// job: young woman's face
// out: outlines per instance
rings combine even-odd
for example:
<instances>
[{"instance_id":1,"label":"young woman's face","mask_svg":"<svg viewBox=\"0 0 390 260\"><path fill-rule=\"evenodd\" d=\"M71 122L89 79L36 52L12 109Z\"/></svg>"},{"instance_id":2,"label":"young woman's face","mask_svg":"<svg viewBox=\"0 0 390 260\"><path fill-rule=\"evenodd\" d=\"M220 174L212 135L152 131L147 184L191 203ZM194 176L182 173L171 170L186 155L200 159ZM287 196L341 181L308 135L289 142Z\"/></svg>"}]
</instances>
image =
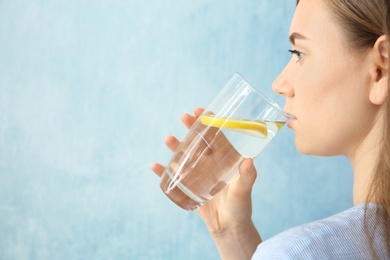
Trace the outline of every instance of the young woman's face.
<instances>
[{"instance_id":1,"label":"young woman's face","mask_svg":"<svg viewBox=\"0 0 390 260\"><path fill-rule=\"evenodd\" d=\"M341 27L330 13L322 0L301 0L296 9L290 30L290 38L295 54L284 70L275 81L273 87L274 91L286 97L285 111L296 118L288 121L288 125L295 132L297 149L303 153L327 156L336 155L349 155L360 144L371 128L376 109L369 100L370 71L367 64L369 58L368 51L357 51L349 49L347 42Z\"/></svg>"}]
</instances>

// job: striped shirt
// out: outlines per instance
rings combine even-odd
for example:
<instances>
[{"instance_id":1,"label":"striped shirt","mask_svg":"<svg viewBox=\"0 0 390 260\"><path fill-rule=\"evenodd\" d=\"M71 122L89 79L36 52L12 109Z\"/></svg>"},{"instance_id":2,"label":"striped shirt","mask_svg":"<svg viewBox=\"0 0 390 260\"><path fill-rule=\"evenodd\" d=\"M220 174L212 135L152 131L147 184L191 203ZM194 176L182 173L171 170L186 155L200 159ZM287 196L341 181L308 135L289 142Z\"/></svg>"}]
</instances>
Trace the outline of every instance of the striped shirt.
<instances>
[{"instance_id":1,"label":"striped shirt","mask_svg":"<svg viewBox=\"0 0 390 260\"><path fill-rule=\"evenodd\" d=\"M252 260L275 259L338 259L342 260L351 259L372 259L370 247L365 234L364 217L365 204L363 204L322 220L314 222L293 228L279 234L272 238L261 243L253 256ZM379 259L390 259L390 257L387 253L385 243L383 239L383 231L380 225L375 225L374 217L377 207L375 204L368 204L367 215L367 225L369 229L374 235L374 246Z\"/></svg>"}]
</instances>

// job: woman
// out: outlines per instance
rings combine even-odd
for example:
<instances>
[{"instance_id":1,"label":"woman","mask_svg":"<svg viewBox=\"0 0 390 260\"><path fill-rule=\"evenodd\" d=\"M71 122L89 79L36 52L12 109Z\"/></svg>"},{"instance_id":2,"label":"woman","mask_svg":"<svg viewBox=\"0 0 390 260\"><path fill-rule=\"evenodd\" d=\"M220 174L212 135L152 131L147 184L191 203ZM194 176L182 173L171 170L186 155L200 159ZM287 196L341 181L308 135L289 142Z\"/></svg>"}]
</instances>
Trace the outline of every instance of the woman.
<instances>
[{"instance_id":1,"label":"woman","mask_svg":"<svg viewBox=\"0 0 390 260\"><path fill-rule=\"evenodd\" d=\"M354 207L346 211L326 219L291 229L263 242L251 219L252 206L251 201L251 191L256 178L256 172L251 159L246 159L240 166L240 177L212 200L198 210L213 238L223 259L318 259L390 259L390 131L389 70L389 51L390 5L388 0L298 0L296 9L290 30L293 57L284 70L274 82L273 89L286 98L285 111L295 117L286 123L296 134L295 145L301 153L325 156L345 155L350 161L354 171ZM194 117L186 114L181 118L184 124L189 128L203 110L195 108ZM166 144L173 152L180 142L174 137L167 137ZM152 170L160 176L165 167L153 163Z\"/></svg>"}]
</instances>

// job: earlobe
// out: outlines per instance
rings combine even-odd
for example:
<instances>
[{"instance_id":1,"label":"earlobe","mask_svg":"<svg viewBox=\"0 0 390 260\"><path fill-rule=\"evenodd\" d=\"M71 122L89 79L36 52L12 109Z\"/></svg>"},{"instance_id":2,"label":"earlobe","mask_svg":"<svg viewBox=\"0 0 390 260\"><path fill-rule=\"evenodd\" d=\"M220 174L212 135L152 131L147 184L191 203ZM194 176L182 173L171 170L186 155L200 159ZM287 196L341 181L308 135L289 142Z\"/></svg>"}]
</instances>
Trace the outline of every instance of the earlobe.
<instances>
[{"instance_id":1,"label":"earlobe","mask_svg":"<svg viewBox=\"0 0 390 260\"><path fill-rule=\"evenodd\" d=\"M373 55L373 65L374 63L373 75L372 77L373 79L371 88L369 98L372 103L376 105L381 105L387 100L389 92L389 42L387 37L384 35L379 37L376 42L372 49Z\"/></svg>"},{"instance_id":2,"label":"earlobe","mask_svg":"<svg viewBox=\"0 0 390 260\"><path fill-rule=\"evenodd\" d=\"M375 82L370 91L369 100L370 98L371 103L375 104L376 105L381 105L385 103L388 97L388 93L389 89L388 84L388 77L383 77L377 82Z\"/></svg>"}]
</instances>

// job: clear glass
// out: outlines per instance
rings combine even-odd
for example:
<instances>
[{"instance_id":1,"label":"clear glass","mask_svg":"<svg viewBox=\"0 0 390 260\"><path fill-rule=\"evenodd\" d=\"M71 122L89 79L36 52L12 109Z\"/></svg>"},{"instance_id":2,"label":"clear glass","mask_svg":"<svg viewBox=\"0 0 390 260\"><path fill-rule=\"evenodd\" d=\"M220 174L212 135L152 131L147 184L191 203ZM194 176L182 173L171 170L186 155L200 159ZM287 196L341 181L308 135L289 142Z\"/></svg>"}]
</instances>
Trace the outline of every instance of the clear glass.
<instances>
[{"instance_id":1,"label":"clear glass","mask_svg":"<svg viewBox=\"0 0 390 260\"><path fill-rule=\"evenodd\" d=\"M288 118L287 114L274 102L246 81L238 73L234 75L194 124L175 152L167 166L161 178L160 186L163 192L176 204L186 210L194 210L206 203L238 176L238 167L245 158L255 158L275 136ZM251 130L252 123L257 130Z\"/></svg>"}]
</instances>

